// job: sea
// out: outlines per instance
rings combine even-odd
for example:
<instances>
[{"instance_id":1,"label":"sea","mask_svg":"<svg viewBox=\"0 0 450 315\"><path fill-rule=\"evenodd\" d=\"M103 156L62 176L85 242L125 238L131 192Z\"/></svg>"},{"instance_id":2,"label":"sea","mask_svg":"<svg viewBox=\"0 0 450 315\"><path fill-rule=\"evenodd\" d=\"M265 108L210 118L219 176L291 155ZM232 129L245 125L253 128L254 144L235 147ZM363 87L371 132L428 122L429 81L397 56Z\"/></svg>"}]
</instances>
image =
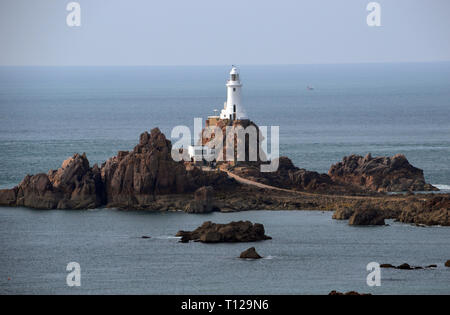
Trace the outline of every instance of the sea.
<instances>
[{"instance_id":1,"label":"sea","mask_svg":"<svg viewBox=\"0 0 450 315\"><path fill-rule=\"evenodd\" d=\"M419 227L388 221L389 225L381 227L351 227L344 221L331 220L332 213L304 209L297 211L255 211L196 215L179 212L151 212L111 209L68 211L1 207L0 212L0 294L326 294L332 290L348 291L353 290L375 294L450 294L450 269L443 265L450 257L450 227ZM411 164L424 170L426 181L446 192L450 192L450 62L435 63L404 63L240 66L243 106L248 117L261 126L279 126L279 150L299 167L326 173L331 166L351 154L382 156L404 153ZM170 140L174 126L188 126L194 132L194 118L205 118L222 109L226 96L226 82L231 66L157 66L151 67L0 67L0 189L16 186L26 174L36 174L60 167L62 161L76 153L86 153L91 164L101 164L120 150L131 150L138 142L140 133L159 127ZM174 236L178 230L194 229L205 221L224 223L234 220L246 220L262 223L273 240L255 243L224 244L180 243ZM372 262L424 266L437 263L437 268L411 271L382 269L380 286L368 286L366 279L370 272L366 266ZM70 272L66 268L71 261L80 264L81 286L68 286L66 279ZM264 258L257 261L239 260L240 252L253 245Z\"/></svg>"}]
</instances>

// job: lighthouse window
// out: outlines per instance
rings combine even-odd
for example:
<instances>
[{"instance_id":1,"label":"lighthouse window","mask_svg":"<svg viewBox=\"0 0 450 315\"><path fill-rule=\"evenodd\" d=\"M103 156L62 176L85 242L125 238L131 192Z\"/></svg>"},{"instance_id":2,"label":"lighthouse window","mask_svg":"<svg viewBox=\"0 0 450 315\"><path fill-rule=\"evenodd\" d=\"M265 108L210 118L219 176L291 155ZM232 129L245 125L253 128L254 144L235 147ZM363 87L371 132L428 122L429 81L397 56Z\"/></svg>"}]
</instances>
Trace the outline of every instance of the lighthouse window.
<instances>
[{"instance_id":1,"label":"lighthouse window","mask_svg":"<svg viewBox=\"0 0 450 315\"><path fill-rule=\"evenodd\" d=\"M237 91L236 90L236 88L233 88L233 92Z\"/></svg>"},{"instance_id":2,"label":"lighthouse window","mask_svg":"<svg viewBox=\"0 0 450 315\"><path fill-rule=\"evenodd\" d=\"M236 110L236 105L234 105L233 107L233 111L235 114Z\"/></svg>"},{"instance_id":3,"label":"lighthouse window","mask_svg":"<svg viewBox=\"0 0 450 315\"><path fill-rule=\"evenodd\" d=\"M232 74L231 76L231 80L234 81L236 81L236 74Z\"/></svg>"}]
</instances>

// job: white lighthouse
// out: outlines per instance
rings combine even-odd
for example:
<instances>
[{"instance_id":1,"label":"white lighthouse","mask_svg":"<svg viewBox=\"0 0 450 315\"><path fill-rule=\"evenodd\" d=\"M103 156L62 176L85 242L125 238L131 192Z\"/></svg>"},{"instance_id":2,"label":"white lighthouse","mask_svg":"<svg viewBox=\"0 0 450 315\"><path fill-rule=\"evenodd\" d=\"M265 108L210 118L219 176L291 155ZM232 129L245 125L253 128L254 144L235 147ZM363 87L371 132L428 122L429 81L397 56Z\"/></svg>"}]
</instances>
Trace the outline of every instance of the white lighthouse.
<instances>
[{"instance_id":1,"label":"white lighthouse","mask_svg":"<svg viewBox=\"0 0 450 315\"><path fill-rule=\"evenodd\" d=\"M229 79L226 84L227 88L227 100L224 105L224 109L222 110L220 115L220 119L228 119L232 120L241 119L246 119L241 103L241 89L242 85L240 81L238 69L234 65L231 70Z\"/></svg>"}]
</instances>

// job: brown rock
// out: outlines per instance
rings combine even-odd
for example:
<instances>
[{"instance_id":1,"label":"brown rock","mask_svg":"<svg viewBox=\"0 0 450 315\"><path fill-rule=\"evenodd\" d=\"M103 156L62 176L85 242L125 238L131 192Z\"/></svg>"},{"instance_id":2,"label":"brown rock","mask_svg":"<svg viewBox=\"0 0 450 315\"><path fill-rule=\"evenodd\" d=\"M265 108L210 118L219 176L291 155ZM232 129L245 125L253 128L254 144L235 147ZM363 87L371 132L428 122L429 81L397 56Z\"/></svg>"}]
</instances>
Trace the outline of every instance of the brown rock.
<instances>
[{"instance_id":1,"label":"brown rock","mask_svg":"<svg viewBox=\"0 0 450 315\"><path fill-rule=\"evenodd\" d=\"M426 269L435 268L438 266L434 264L426 266L427 267L416 266L412 266L406 263L405 263L398 266L394 266L390 264L381 264L380 267L383 268L390 268L404 270L419 270Z\"/></svg>"},{"instance_id":2,"label":"brown rock","mask_svg":"<svg viewBox=\"0 0 450 315\"><path fill-rule=\"evenodd\" d=\"M414 268L409 265L410 264L405 263L403 264L402 264L396 267L396 269L407 270L413 270Z\"/></svg>"},{"instance_id":3,"label":"brown rock","mask_svg":"<svg viewBox=\"0 0 450 315\"><path fill-rule=\"evenodd\" d=\"M15 188L11 189L4 189L0 190L0 205L7 206L12 206L16 205L17 199L17 192L18 190L16 186Z\"/></svg>"},{"instance_id":4,"label":"brown rock","mask_svg":"<svg viewBox=\"0 0 450 315\"><path fill-rule=\"evenodd\" d=\"M248 259L258 259L263 258L255 251L257 250L253 247L250 248L246 250L241 253L239 258Z\"/></svg>"},{"instance_id":5,"label":"brown rock","mask_svg":"<svg viewBox=\"0 0 450 315\"><path fill-rule=\"evenodd\" d=\"M373 209L361 210L363 209L359 209L354 212L354 214L350 217L349 221L349 225L385 225L384 215L381 211Z\"/></svg>"},{"instance_id":6,"label":"brown rock","mask_svg":"<svg viewBox=\"0 0 450 315\"><path fill-rule=\"evenodd\" d=\"M194 200L186 206L185 211L189 213L208 213L213 211L213 207L214 191L213 187L209 186L203 186L195 191L194 196Z\"/></svg>"},{"instance_id":7,"label":"brown rock","mask_svg":"<svg viewBox=\"0 0 450 315\"><path fill-rule=\"evenodd\" d=\"M404 155L398 154L392 157L373 157L369 154L365 157L354 155L344 157L342 162L332 165L328 174L334 181L354 185L374 191L414 191L437 190L438 189L426 183L424 178L423 171L411 165Z\"/></svg>"},{"instance_id":8,"label":"brown rock","mask_svg":"<svg viewBox=\"0 0 450 315\"><path fill-rule=\"evenodd\" d=\"M237 184L225 174L217 172L204 172L194 166L188 171L183 162L175 162L171 155L172 146L170 141L162 134L158 128L153 128L150 133L146 132L141 134L139 143L132 152L127 153L119 152L118 156L110 159L102 165L101 171L103 182L105 183L106 201L109 206L140 208L151 207L158 195L190 193L203 186L211 186L219 189ZM200 202L202 209L209 209L211 194L209 187L204 195L205 199ZM193 208L199 208L197 204Z\"/></svg>"},{"instance_id":9,"label":"brown rock","mask_svg":"<svg viewBox=\"0 0 450 315\"><path fill-rule=\"evenodd\" d=\"M406 223L412 223L418 226L430 226L435 225L450 226L450 195L444 195L442 196L435 196L423 202L419 201L414 202L409 206L405 207L401 213L398 217L398 221Z\"/></svg>"},{"instance_id":10,"label":"brown rock","mask_svg":"<svg viewBox=\"0 0 450 315\"><path fill-rule=\"evenodd\" d=\"M380 264L380 268L396 268L396 267L390 264Z\"/></svg>"},{"instance_id":11,"label":"brown rock","mask_svg":"<svg viewBox=\"0 0 450 315\"><path fill-rule=\"evenodd\" d=\"M333 290L327 295L334 296L342 296L346 295L355 296L369 296L372 294L364 293L359 293L355 291L350 291L345 293L339 292L335 290Z\"/></svg>"},{"instance_id":12,"label":"brown rock","mask_svg":"<svg viewBox=\"0 0 450 315\"><path fill-rule=\"evenodd\" d=\"M446 268L447 267L450 267L450 260L447 260L445 263Z\"/></svg>"},{"instance_id":13,"label":"brown rock","mask_svg":"<svg viewBox=\"0 0 450 315\"><path fill-rule=\"evenodd\" d=\"M203 223L200 227L193 231L179 231L175 236L181 236L183 240L188 241L190 240L208 243L229 242L251 242L271 239L270 237L265 235L264 225L258 223L252 224L251 222L247 221L232 222L227 224L218 224L208 221Z\"/></svg>"},{"instance_id":14,"label":"brown rock","mask_svg":"<svg viewBox=\"0 0 450 315\"><path fill-rule=\"evenodd\" d=\"M245 164L246 165L259 165L262 161L266 161L266 157L262 150L258 150L263 139L258 126L252 121L248 119L242 119L233 121L223 120L217 121L215 125L210 124L209 119L206 123L206 126L212 127L216 127L222 130L223 151L221 156L219 152L217 152L216 160L221 161L225 161L227 156L226 149L233 147L234 151L233 161L220 162L220 164L233 165ZM202 131L202 138L201 143L204 145L214 145L213 142L216 136L215 132L205 132L208 130L204 129ZM250 131L254 131L255 137L250 138L249 134L245 135L245 131ZM238 147L242 147L244 148L243 155L238 157ZM245 139L245 143L241 143L243 139ZM227 135L227 129L229 133ZM255 145L250 145L251 143Z\"/></svg>"},{"instance_id":15,"label":"brown rock","mask_svg":"<svg viewBox=\"0 0 450 315\"><path fill-rule=\"evenodd\" d=\"M27 175L17 187L13 189L0 192L0 205L23 206L34 208L43 209L67 208L76 209L96 208L102 204L103 191L99 168L96 165L91 168L85 154L82 155L76 154L74 156L64 161L59 169L55 171L50 171L46 174Z\"/></svg>"},{"instance_id":16,"label":"brown rock","mask_svg":"<svg viewBox=\"0 0 450 315\"><path fill-rule=\"evenodd\" d=\"M347 220L353 215L355 211L353 209L345 207L341 208L340 208L335 211L332 218L336 220Z\"/></svg>"}]
</instances>

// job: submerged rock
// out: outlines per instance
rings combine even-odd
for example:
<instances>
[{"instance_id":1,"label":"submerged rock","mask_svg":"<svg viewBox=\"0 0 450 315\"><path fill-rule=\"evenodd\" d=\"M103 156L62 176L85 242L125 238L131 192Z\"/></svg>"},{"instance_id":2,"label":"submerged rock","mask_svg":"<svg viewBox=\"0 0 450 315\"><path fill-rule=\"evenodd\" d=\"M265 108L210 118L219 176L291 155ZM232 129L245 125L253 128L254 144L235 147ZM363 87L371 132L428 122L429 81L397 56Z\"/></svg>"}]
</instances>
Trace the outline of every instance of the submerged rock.
<instances>
[{"instance_id":1,"label":"submerged rock","mask_svg":"<svg viewBox=\"0 0 450 315\"><path fill-rule=\"evenodd\" d=\"M349 225L385 225L384 215L379 210L371 209L363 210L358 208L350 218L349 221Z\"/></svg>"},{"instance_id":2,"label":"submerged rock","mask_svg":"<svg viewBox=\"0 0 450 315\"><path fill-rule=\"evenodd\" d=\"M186 242L190 240L208 243L231 242L252 242L271 239L271 237L265 235L264 225L257 223L253 224L249 221L243 221L233 222L226 224L218 224L208 221L204 223L194 231L180 231L175 235L181 237L182 241Z\"/></svg>"},{"instance_id":3,"label":"submerged rock","mask_svg":"<svg viewBox=\"0 0 450 315\"><path fill-rule=\"evenodd\" d=\"M239 258L246 259L258 259L263 258L255 251L257 250L253 247L250 248L246 250L241 253Z\"/></svg>"},{"instance_id":4,"label":"submerged rock","mask_svg":"<svg viewBox=\"0 0 450 315\"><path fill-rule=\"evenodd\" d=\"M380 267L382 268L386 268L404 270L419 270L435 268L438 266L434 264L426 266L427 267L416 266L412 266L407 263L403 263L402 265L396 266L389 264L381 264Z\"/></svg>"},{"instance_id":5,"label":"submerged rock","mask_svg":"<svg viewBox=\"0 0 450 315\"><path fill-rule=\"evenodd\" d=\"M355 185L369 190L381 192L406 191L432 191L438 189L425 182L423 171L411 165L403 154L398 154L392 157L373 157L369 154L364 157L357 155L348 156L343 158L342 162L332 165L328 174L334 181L344 183Z\"/></svg>"},{"instance_id":6,"label":"submerged rock","mask_svg":"<svg viewBox=\"0 0 450 315\"><path fill-rule=\"evenodd\" d=\"M346 295L355 296L369 296L372 294L366 293L359 293L355 291L351 291L344 293L334 290L327 295L334 296L342 296Z\"/></svg>"},{"instance_id":7,"label":"submerged rock","mask_svg":"<svg viewBox=\"0 0 450 315\"><path fill-rule=\"evenodd\" d=\"M396 267L396 269L407 270L413 270L414 268L409 265L410 264L405 263L403 264L402 264Z\"/></svg>"},{"instance_id":8,"label":"submerged rock","mask_svg":"<svg viewBox=\"0 0 450 315\"><path fill-rule=\"evenodd\" d=\"M392 269L396 268L394 265L390 264L380 264L380 268L394 268Z\"/></svg>"}]
</instances>

